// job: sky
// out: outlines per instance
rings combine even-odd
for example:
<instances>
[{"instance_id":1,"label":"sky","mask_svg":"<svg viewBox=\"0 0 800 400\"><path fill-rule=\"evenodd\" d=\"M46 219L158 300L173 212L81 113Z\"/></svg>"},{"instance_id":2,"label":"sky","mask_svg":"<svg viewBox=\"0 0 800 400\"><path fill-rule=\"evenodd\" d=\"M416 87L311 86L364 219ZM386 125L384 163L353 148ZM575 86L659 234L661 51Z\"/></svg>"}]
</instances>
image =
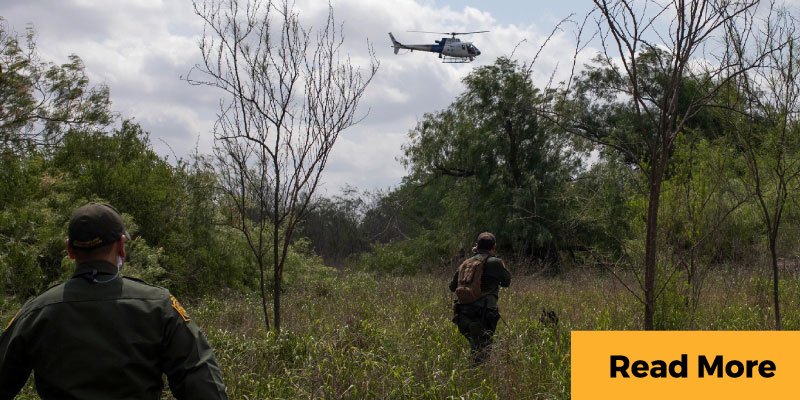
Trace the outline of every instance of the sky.
<instances>
[{"instance_id":1,"label":"sky","mask_svg":"<svg viewBox=\"0 0 800 400\"><path fill-rule=\"evenodd\" d=\"M574 12L576 21L588 12L590 1L567 0L554 2L479 0L330 0L336 20L342 23L346 40L344 50L357 62L366 60L368 40L373 46L380 65L377 75L367 89L359 106L360 123L344 131L335 145L324 173L320 194L336 194L346 185L362 190L390 189L399 185L406 172L399 159L409 132L425 114L446 109L463 90L462 79L475 67L492 64L498 57L512 55L521 62L531 62L541 45L562 19ZM37 33L37 48L42 59L58 63L67 62L70 54L81 56L92 84L103 83L110 88L113 112L136 121L149 133L155 151L171 160L189 155L197 148L200 153L210 153L213 145L212 129L223 93L208 87L192 86L182 79L201 58L198 44L203 31L203 22L194 13L190 0L3 0L0 4L0 14L14 30L21 34L31 25ZM406 44L429 44L443 35L407 32L412 30L443 32L491 31L461 38L475 44L483 53L471 64L442 64L435 54L420 52L393 54L387 32ZM539 56L533 68L534 82L539 85L568 76L575 44L575 25L564 23ZM325 2L318 0L296 0L295 8L304 27L319 26L327 11ZM579 65L592 57L591 48L581 55Z\"/></svg>"}]
</instances>

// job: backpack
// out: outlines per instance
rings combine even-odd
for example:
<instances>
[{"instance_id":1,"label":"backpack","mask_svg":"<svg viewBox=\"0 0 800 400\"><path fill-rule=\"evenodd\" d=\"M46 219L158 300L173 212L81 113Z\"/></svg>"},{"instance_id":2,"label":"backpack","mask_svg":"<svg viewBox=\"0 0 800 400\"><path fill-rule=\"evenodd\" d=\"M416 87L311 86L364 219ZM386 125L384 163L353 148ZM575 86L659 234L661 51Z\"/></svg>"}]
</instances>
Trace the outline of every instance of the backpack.
<instances>
[{"instance_id":1,"label":"backpack","mask_svg":"<svg viewBox=\"0 0 800 400\"><path fill-rule=\"evenodd\" d=\"M472 304L483 296L481 289L481 281L484 265L489 256L488 255L477 259L471 258L463 261L459 267L458 276L458 284L455 293L460 304Z\"/></svg>"}]
</instances>

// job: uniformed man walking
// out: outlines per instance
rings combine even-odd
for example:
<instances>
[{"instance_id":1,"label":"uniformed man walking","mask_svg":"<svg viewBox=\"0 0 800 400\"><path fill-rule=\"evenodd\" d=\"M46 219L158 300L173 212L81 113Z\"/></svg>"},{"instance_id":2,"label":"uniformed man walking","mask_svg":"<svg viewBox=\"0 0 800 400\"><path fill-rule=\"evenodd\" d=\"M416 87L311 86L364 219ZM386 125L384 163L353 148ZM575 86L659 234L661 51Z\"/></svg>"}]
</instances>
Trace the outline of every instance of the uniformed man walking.
<instances>
[{"instance_id":1,"label":"uniformed man walking","mask_svg":"<svg viewBox=\"0 0 800 400\"><path fill-rule=\"evenodd\" d=\"M36 389L41 399L159 399L163 388L162 374L166 374L172 394L176 399L227 399L221 374L212 349L180 304L167 290L134 279L120 277L120 270L126 254L124 245L127 236L120 213L108 204L90 203L77 209L70 220L66 245L69 256L77 261L77 266L71 279L46 291L23 306L0 337L0 400L13 399L25 384L31 371L34 375Z\"/></svg>"},{"instance_id":2,"label":"uniformed man walking","mask_svg":"<svg viewBox=\"0 0 800 400\"><path fill-rule=\"evenodd\" d=\"M449 286L451 291L455 293L459 285L459 273L464 266L475 262L482 263L482 273L480 277L480 291L479 298L466 304L462 301L457 301L454 307L454 315L453 322L457 324L459 330L469 341L474 363L481 363L488 354L488 346L492 343L495 330L500 317L497 305L498 299L499 287L509 287L511 279L511 275L500 258L496 257L496 240L494 235L488 232L484 232L479 235L473 251L474 255L463 263L461 267L454 274Z\"/></svg>"}]
</instances>

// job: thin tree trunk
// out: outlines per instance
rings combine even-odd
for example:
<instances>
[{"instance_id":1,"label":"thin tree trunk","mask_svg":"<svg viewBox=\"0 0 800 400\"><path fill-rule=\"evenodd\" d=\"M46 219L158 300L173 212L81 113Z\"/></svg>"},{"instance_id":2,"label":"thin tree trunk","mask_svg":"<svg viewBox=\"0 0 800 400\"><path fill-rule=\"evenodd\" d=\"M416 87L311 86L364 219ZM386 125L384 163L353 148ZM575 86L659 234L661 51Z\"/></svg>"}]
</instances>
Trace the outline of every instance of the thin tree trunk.
<instances>
[{"instance_id":1,"label":"thin tree trunk","mask_svg":"<svg viewBox=\"0 0 800 400\"><path fill-rule=\"evenodd\" d=\"M280 261L278 248L279 242L279 231L278 220L274 221L273 242L273 255L274 259L273 266L274 275L273 290L274 294L273 302L274 324L274 328L278 333L280 330L280 288L281 284L280 275Z\"/></svg>"},{"instance_id":2,"label":"thin tree trunk","mask_svg":"<svg viewBox=\"0 0 800 400\"><path fill-rule=\"evenodd\" d=\"M274 325L276 331L280 331L280 291L281 283L279 270L276 268L274 275L275 282L274 285Z\"/></svg>"},{"instance_id":3,"label":"thin tree trunk","mask_svg":"<svg viewBox=\"0 0 800 400\"><path fill-rule=\"evenodd\" d=\"M267 310L265 285L264 278L264 268L263 264L259 263L260 273L260 284L262 303L262 307L266 329L269 330L270 326L268 314Z\"/></svg>"},{"instance_id":4,"label":"thin tree trunk","mask_svg":"<svg viewBox=\"0 0 800 400\"><path fill-rule=\"evenodd\" d=\"M655 282L657 255L658 233L658 216L660 201L660 192L666 161L666 154L670 149L663 149L664 153L660 158L658 166L652 173L650 188L648 208L645 248L645 313L644 330L651 330L655 329L654 323L655 301Z\"/></svg>"},{"instance_id":5,"label":"thin tree trunk","mask_svg":"<svg viewBox=\"0 0 800 400\"><path fill-rule=\"evenodd\" d=\"M779 300L779 274L775 238L770 237L770 251L772 260L773 280L774 307L775 309L775 329L780 330L782 329Z\"/></svg>"},{"instance_id":6,"label":"thin tree trunk","mask_svg":"<svg viewBox=\"0 0 800 400\"><path fill-rule=\"evenodd\" d=\"M644 330L654 330L655 289L655 272L657 241L657 230L658 212L660 192L660 182L658 185L654 182L651 188L648 208L645 250L645 313Z\"/></svg>"}]
</instances>

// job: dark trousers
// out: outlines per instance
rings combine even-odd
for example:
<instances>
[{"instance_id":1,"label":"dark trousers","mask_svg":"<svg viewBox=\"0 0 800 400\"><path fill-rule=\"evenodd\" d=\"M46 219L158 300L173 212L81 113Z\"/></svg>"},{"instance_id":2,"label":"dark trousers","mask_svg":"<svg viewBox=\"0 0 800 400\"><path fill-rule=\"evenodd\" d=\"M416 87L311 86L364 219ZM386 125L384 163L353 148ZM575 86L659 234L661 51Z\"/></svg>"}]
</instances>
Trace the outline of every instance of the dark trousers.
<instances>
[{"instance_id":1,"label":"dark trousers","mask_svg":"<svg viewBox=\"0 0 800 400\"><path fill-rule=\"evenodd\" d=\"M454 307L454 314L453 322L458 326L459 332L467 338L469 342L472 355L475 362L482 362L488 354L488 347L493 343L493 335L500 317L498 310L495 308L487 308L479 304L460 304L456 303Z\"/></svg>"}]
</instances>

